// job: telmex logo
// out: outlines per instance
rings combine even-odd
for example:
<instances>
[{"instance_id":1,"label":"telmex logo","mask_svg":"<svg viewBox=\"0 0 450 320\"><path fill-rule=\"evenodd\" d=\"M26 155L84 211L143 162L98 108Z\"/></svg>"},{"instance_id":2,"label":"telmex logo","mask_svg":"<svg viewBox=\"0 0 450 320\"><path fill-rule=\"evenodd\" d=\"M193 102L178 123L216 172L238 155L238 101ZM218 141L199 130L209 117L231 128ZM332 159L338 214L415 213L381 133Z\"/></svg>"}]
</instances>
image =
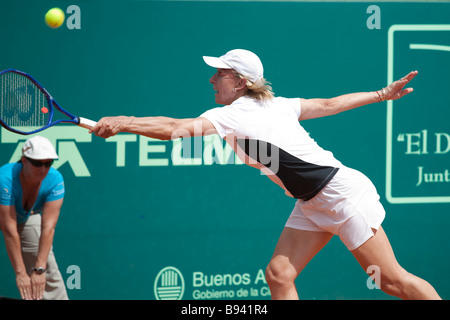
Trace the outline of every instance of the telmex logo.
<instances>
[{"instance_id":1,"label":"telmex logo","mask_svg":"<svg viewBox=\"0 0 450 320\"><path fill-rule=\"evenodd\" d=\"M180 271L176 267L169 266L162 269L157 275L155 279L154 286L154 293L157 300L181 300L184 294L185 284L183 276Z\"/></svg>"},{"instance_id":2,"label":"telmex logo","mask_svg":"<svg viewBox=\"0 0 450 320\"><path fill-rule=\"evenodd\" d=\"M139 167L182 166L191 166L219 164L234 164L239 165L243 163L228 143L224 144L221 138L216 135L206 136L199 142L191 142L191 139L187 139L183 142L181 138L170 141L163 141L133 134L120 134L105 140L106 144L105 148L114 148L116 152L116 167L125 167L126 152L128 143L138 143L138 163ZM66 163L71 167L76 177L90 177L91 174L77 146L80 143L92 143L92 136L85 128L70 125L52 127L34 135L40 135L49 139L55 147L60 158L54 162L53 168L57 169ZM25 141L33 135L26 136L18 135L0 127L0 144L16 144L16 148L8 162L16 162L22 154L21 149ZM98 143L104 143L100 139Z\"/></svg>"}]
</instances>

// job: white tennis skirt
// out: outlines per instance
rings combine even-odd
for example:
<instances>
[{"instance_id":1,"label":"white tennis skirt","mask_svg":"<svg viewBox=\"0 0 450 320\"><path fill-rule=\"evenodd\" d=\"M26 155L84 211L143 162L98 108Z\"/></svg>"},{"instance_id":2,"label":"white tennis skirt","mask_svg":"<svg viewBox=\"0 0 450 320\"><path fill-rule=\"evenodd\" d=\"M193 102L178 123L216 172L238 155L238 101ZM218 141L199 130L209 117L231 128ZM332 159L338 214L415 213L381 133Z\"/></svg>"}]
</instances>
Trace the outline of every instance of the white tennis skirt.
<instances>
[{"instance_id":1,"label":"white tennis skirt","mask_svg":"<svg viewBox=\"0 0 450 320\"><path fill-rule=\"evenodd\" d=\"M329 232L340 237L341 240L349 250L354 250L360 246L374 235L372 228L377 230L380 226L385 216L385 211L379 200L380 198L373 183L363 174L356 170L346 167L342 167L328 184L313 198L307 201L298 200L286 224L286 227L301 230L324 232Z\"/></svg>"}]
</instances>

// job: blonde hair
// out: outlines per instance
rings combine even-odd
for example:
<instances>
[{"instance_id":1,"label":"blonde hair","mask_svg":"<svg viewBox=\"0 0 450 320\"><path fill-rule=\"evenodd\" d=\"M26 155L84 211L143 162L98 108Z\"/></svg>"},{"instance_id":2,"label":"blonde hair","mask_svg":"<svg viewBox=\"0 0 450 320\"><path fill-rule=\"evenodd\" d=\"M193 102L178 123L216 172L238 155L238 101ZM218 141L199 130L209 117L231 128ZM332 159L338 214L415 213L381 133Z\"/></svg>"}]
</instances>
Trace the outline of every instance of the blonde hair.
<instances>
[{"instance_id":1,"label":"blonde hair","mask_svg":"<svg viewBox=\"0 0 450 320\"><path fill-rule=\"evenodd\" d=\"M273 99L274 95L273 91L272 90L271 83L267 81L264 77L255 82L250 81L248 78L240 74L234 70L233 69L233 73L238 77L246 80L247 94L249 96L257 100L269 100Z\"/></svg>"}]
</instances>

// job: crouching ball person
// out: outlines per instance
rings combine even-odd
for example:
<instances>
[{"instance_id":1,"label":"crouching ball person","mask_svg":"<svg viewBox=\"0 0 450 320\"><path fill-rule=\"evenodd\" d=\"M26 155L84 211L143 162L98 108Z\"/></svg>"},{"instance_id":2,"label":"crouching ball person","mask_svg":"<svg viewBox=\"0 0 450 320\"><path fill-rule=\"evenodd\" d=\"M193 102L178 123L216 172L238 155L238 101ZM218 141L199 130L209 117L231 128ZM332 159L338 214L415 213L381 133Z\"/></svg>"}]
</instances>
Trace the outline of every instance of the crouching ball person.
<instances>
[{"instance_id":1,"label":"crouching ball person","mask_svg":"<svg viewBox=\"0 0 450 320\"><path fill-rule=\"evenodd\" d=\"M16 275L16 283L22 299L68 300L68 298L63 279L57 265L52 249L53 239L65 191L62 175L55 169L51 167L54 160L58 158L54 148L48 139L40 136L34 136L26 141L22 150L22 156L19 162L7 164L0 168L0 227L4 237L7 252Z\"/></svg>"},{"instance_id":2,"label":"crouching ball person","mask_svg":"<svg viewBox=\"0 0 450 320\"><path fill-rule=\"evenodd\" d=\"M203 57L205 63L217 70L210 80L215 92L215 103L225 106L211 109L196 118L176 119L165 117L149 117L141 118L120 116L103 118L91 131L105 139L120 132L128 132L164 140L199 135L218 134L231 145L244 162L263 171L272 180L283 188L286 194L298 200L282 232L271 260L266 270L266 277L273 299L299 299L294 281L311 259L326 245L333 235L337 234L365 271L372 265L379 266L381 275L380 286L384 292L405 299L439 299L438 294L429 283L407 272L398 264L381 224L386 214L372 183L365 175L344 165L335 158L332 153L321 148L308 134L299 123L304 120L328 116L368 104L397 99L412 92L412 88L403 88L418 74L415 70L401 79L378 91L350 93L329 99L310 99L275 97L268 82L264 79L263 66L258 56L247 50L235 49L219 57Z\"/></svg>"}]
</instances>

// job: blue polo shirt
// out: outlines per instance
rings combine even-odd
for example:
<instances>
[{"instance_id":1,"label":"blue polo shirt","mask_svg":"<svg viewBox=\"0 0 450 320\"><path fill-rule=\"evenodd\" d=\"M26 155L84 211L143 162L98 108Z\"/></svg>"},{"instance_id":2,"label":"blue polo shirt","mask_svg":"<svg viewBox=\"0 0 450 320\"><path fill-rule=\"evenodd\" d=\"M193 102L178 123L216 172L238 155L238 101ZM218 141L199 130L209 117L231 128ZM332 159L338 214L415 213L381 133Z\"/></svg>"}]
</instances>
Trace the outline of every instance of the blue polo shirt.
<instances>
[{"instance_id":1,"label":"blue polo shirt","mask_svg":"<svg viewBox=\"0 0 450 320\"><path fill-rule=\"evenodd\" d=\"M11 206L15 206L17 217L17 223L20 224L25 223L31 213L35 214L37 213L41 214L45 203L46 202L62 199L64 197L65 191L64 183L62 175L55 168L50 168L49 172L42 182L36 201L30 211L26 212L22 206L22 197L23 195L20 180L20 174L22 167L22 163L18 162L19 163L10 163L0 167L0 205Z\"/></svg>"}]
</instances>

